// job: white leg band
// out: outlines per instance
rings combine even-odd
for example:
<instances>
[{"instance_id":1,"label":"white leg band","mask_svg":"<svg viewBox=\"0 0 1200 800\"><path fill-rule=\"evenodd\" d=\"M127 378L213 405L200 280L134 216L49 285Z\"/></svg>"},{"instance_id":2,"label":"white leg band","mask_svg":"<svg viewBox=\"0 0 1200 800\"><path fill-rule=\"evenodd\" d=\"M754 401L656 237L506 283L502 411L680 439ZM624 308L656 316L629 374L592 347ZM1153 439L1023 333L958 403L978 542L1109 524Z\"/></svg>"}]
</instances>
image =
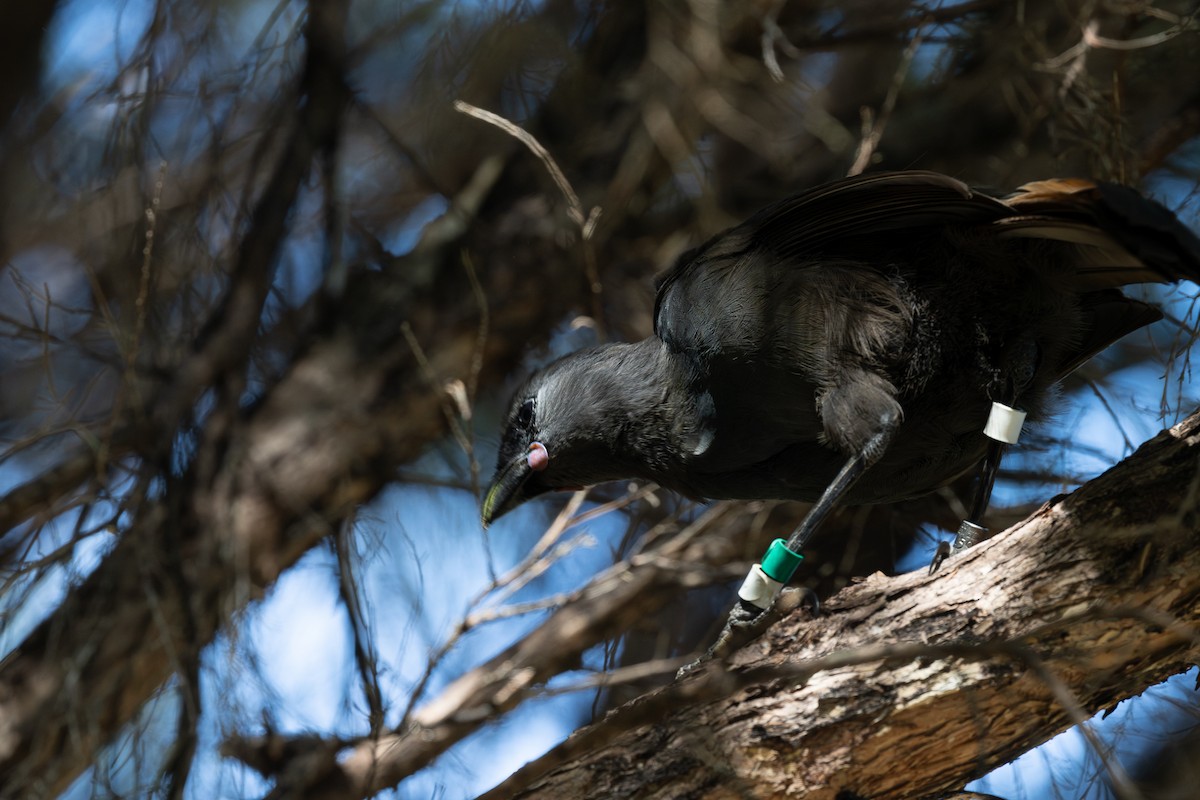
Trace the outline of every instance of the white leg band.
<instances>
[{"instance_id":1,"label":"white leg band","mask_svg":"<svg viewBox=\"0 0 1200 800\"><path fill-rule=\"evenodd\" d=\"M1012 408L994 401L984 431L985 435L995 440L1009 444L1016 444L1026 417L1026 412Z\"/></svg>"},{"instance_id":2,"label":"white leg band","mask_svg":"<svg viewBox=\"0 0 1200 800\"><path fill-rule=\"evenodd\" d=\"M766 609L770 607L782 589L783 584L770 578L762 569L760 564L755 564L747 575L738 593L739 598L761 609Z\"/></svg>"}]
</instances>

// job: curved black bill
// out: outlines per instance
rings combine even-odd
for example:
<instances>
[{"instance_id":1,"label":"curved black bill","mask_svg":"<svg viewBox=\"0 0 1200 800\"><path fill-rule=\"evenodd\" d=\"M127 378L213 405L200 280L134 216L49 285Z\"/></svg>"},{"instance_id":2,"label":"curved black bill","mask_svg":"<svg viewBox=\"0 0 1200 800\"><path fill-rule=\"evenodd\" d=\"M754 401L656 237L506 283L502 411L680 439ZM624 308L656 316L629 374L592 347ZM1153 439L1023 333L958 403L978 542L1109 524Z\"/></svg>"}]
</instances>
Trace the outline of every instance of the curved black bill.
<instances>
[{"instance_id":1,"label":"curved black bill","mask_svg":"<svg viewBox=\"0 0 1200 800\"><path fill-rule=\"evenodd\" d=\"M505 513L520 504L520 490L532 473L525 454L521 453L506 465L502 471L495 477L485 496L481 512L481 522L485 528Z\"/></svg>"}]
</instances>

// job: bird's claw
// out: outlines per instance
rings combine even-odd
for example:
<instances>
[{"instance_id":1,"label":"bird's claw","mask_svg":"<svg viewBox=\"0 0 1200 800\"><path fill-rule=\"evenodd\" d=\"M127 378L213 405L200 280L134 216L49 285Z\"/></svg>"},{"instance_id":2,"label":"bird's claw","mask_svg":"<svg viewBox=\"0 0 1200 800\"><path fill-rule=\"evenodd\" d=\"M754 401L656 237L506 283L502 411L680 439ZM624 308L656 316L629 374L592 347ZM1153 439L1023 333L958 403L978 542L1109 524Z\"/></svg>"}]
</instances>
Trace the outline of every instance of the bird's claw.
<instances>
[{"instance_id":1,"label":"bird's claw","mask_svg":"<svg viewBox=\"0 0 1200 800\"><path fill-rule=\"evenodd\" d=\"M951 554L951 546L949 542L943 540L938 542L937 549L932 559L928 569L928 574L933 575Z\"/></svg>"},{"instance_id":2,"label":"bird's claw","mask_svg":"<svg viewBox=\"0 0 1200 800\"><path fill-rule=\"evenodd\" d=\"M989 529L968 520L963 520L952 544L945 541L940 541L929 568L929 574L936 572L948 557L953 554L957 554L988 538L989 534Z\"/></svg>"},{"instance_id":3,"label":"bird's claw","mask_svg":"<svg viewBox=\"0 0 1200 800\"><path fill-rule=\"evenodd\" d=\"M695 672L711 660L725 660L738 650L761 635L772 622L784 615L806 604L814 617L820 614L820 601L818 595L811 588L801 587L793 589L785 589L771 606L766 609L761 609L743 600L739 600L730 611L725 626L714 643L702 656L679 669L676 674L676 680L682 679Z\"/></svg>"},{"instance_id":4,"label":"bird's claw","mask_svg":"<svg viewBox=\"0 0 1200 800\"><path fill-rule=\"evenodd\" d=\"M681 679L697 671L709 661L725 659L742 646L756 637L772 618L772 608L761 609L743 600L739 600L730 611L725 626L711 647L699 658L679 669L676 674L676 680Z\"/></svg>"}]
</instances>

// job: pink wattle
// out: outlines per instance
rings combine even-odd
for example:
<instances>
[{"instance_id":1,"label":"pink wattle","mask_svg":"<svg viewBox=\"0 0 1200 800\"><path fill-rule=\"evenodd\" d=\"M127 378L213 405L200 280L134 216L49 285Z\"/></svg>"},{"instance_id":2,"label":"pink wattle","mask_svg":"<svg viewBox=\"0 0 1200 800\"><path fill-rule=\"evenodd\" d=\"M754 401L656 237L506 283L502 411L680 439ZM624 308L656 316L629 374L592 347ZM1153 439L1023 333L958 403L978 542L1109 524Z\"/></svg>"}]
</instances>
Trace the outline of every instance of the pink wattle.
<instances>
[{"instance_id":1,"label":"pink wattle","mask_svg":"<svg viewBox=\"0 0 1200 800\"><path fill-rule=\"evenodd\" d=\"M532 471L541 471L546 469L549 464L549 455L545 446L539 442L533 442L529 447L527 458L528 465Z\"/></svg>"}]
</instances>

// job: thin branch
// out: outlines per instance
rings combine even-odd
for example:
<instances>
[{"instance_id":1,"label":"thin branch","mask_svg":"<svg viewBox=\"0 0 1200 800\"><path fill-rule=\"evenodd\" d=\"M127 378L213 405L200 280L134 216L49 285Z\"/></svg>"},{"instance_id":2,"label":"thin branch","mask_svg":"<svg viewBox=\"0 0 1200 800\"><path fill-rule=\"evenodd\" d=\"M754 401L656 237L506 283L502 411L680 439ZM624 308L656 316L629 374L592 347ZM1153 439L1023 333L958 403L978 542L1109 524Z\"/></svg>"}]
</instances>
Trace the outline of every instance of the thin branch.
<instances>
[{"instance_id":1,"label":"thin branch","mask_svg":"<svg viewBox=\"0 0 1200 800\"><path fill-rule=\"evenodd\" d=\"M601 208L597 205L585 213L578 196L563 172L549 152L534 136L519 126L503 117L460 100L455 100L454 107L458 111L493 125L524 144L542 163L567 202L568 214L579 228L582 241L584 264L592 299L592 313L600 339L604 339L604 327L601 300L603 290L593 248L590 243L601 214Z\"/></svg>"},{"instance_id":2,"label":"thin branch","mask_svg":"<svg viewBox=\"0 0 1200 800\"><path fill-rule=\"evenodd\" d=\"M923 29L919 27L916 33L904 51L877 117L873 120L873 115L867 107L862 108L863 134L854 161L847 172L847 176L855 176L861 174L870 164L893 113L899 94L912 62L923 41Z\"/></svg>"},{"instance_id":3,"label":"thin branch","mask_svg":"<svg viewBox=\"0 0 1200 800\"><path fill-rule=\"evenodd\" d=\"M561 193L567 201L569 214L574 222L580 227L585 239L589 238L599 212L596 208L585 214L578 196L555 160L534 136L519 126L501 116L458 99L454 103L454 109L493 125L524 144L543 164Z\"/></svg>"},{"instance_id":4,"label":"thin branch","mask_svg":"<svg viewBox=\"0 0 1200 800\"><path fill-rule=\"evenodd\" d=\"M384 697L380 682L377 653L373 643L370 624L362 596L360 582L355 574L354 531L353 520L344 521L333 538L334 550L338 567L338 587L340 596L350 618L355 663L367 704L369 729L373 737L383 730L385 715Z\"/></svg>"}]
</instances>

